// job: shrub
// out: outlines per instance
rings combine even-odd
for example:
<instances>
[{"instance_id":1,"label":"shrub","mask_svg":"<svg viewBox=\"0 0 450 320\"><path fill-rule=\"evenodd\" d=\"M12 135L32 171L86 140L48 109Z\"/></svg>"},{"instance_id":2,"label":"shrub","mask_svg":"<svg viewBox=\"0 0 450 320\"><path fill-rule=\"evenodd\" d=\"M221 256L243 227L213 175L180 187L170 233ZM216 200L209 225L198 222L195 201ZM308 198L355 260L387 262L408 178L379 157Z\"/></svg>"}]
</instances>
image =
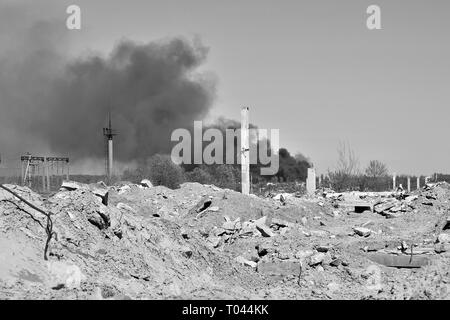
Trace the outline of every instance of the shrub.
<instances>
[{"instance_id":1,"label":"shrub","mask_svg":"<svg viewBox=\"0 0 450 320\"><path fill-rule=\"evenodd\" d=\"M188 181L193 182L197 182L203 184L213 184L213 177L205 170L199 167L195 167L192 171L188 172L185 174L187 182Z\"/></svg>"},{"instance_id":2,"label":"shrub","mask_svg":"<svg viewBox=\"0 0 450 320\"><path fill-rule=\"evenodd\" d=\"M240 190L240 170L236 167L232 165L226 165L204 165L200 167L197 167L190 171L185 174L187 181L198 182L204 184L212 184L222 188L226 188L238 191Z\"/></svg>"},{"instance_id":3,"label":"shrub","mask_svg":"<svg viewBox=\"0 0 450 320\"><path fill-rule=\"evenodd\" d=\"M181 167L172 162L171 157L167 155L156 154L148 159L145 163L140 165L134 170L126 170L121 178L124 180L128 180L137 183L144 179L149 179L153 185L162 185L173 189L178 188L180 184L184 182L184 173Z\"/></svg>"}]
</instances>

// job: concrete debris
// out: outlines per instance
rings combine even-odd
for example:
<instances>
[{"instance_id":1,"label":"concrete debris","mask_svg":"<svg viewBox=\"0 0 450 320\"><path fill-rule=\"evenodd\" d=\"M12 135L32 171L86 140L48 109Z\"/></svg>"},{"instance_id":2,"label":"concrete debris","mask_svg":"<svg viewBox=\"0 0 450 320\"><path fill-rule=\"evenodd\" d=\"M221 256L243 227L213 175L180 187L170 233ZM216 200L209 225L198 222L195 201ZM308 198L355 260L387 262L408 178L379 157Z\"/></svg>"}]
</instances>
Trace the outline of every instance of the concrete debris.
<instances>
[{"instance_id":1,"label":"concrete debris","mask_svg":"<svg viewBox=\"0 0 450 320\"><path fill-rule=\"evenodd\" d=\"M73 181L63 181L61 187L63 189L71 191L76 190L81 188L81 184L78 183Z\"/></svg>"},{"instance_id":2,"label":"concrete debris","mask_svg":"<svg viewBox=\"0 0 450 320\"><path fill-rule=\"evenodd\" d=\"M301 272L301 266L298 262L262 262L258 264L257 270L260 274L268 276L278 276L282 277L293 276L299 276Z\"/></svg>"},{"instance_id":3,"label":"concrete debris","mask_svg":"<svg viewBox=\"0 0 450 320\"><path fill-rule=\"evenodd\" d=\"M295 258L300 259L305 259L314 255L314 251L312 250L300 250L295 254Z\"/></svg>"},{"instance_id":4,"label":"concrete debris","mask_svg":"<svg viewBox=\"0 0 450 320\"><path fill-rule=\"evenodd\" d=\"M447 244L445 243L450 243L450 234L446 233L441 233L440 235L439 233L438 239L438 243Z\"/></svg>"},{"instance_id":5,"label":"concrete debris","mask_svg":"<svg viewBox=\"0 0 450 320\"><path fill-rule=\"evenodd\" d=\"M255 221L255 225L258 231L265 237L273 237L274 235L274 234L270 228L266 224L267 217L263 217Z\"/></svg>"},{"instance_id":6,"label":"concrete debris","mask_svg":"<svg viewBox=\"0 0 450 320\"><path fill-rule=\"evenodd\" d=\"M200 213L207 209L207 208L211 206L212 202L211 197L209 196L204 196L194 207L193 206L189 212L191 214L196 213Z\"/></svg>"},{"instance_id":7,"label":"concrete debris","mask_svg":"<svg viewBox=\"0 0 450 320\"><path fill-rule=\"evenodd\" d=\"M428 265L430 262L429 258L425 256L396 255L379 253L368 254L368 259L374 262L384 265L388 267L403 268L419 268Z\"/></svg>"},{"instance_id":8,"label":"concrete debris","mask_svg":"<svg viewBox=\"0 0 450 320\"><path fill-rule=\"evenodd\" d=\"M361 227L353 227L353 231L359 236L368 237L372 232L373 231L367 228Z\"/></svg>"},{"instance_id":9,"label":"concrete debris","mask_svg":"<svg viewBox=\"0 0 450 320\"><path fill-rule=\"evenodd\" d=\"M48 261L47 266L48 270L51 275L51 283L50 285L52 289L57 290L64 288L73 289L79 289L82 281L84 281L86 278L78 266L68 263L61 261Z\"/></svg>"},{"instance_id":10,"label":"concrete debris","mask_svg":"<svg viewBox=\"0 0 450 320\"><path fill-rule=\"evenodd\" d=\"M256 269L256 268L258 264L256 262L248 260L241 256L238 256L236 259L237 262L243 265L251 267Z\"/></svg>"},{"instance_id":11,"label":"concrete debris","mask_svg":"<svg viewBox=\"0 0 450 320\"><path fill-rule=\"evenodd\" d=\"M274 197L246 196L231 190L195 183L185 183L175 190L152 185L144 180L138 184L121 182L109 187L103 183L85 184L74 181L64 181L59 192L53 195L40 195L25 187L9 185L19 195L51 215L54 234L49 243L48 261L43 260L43 251L47 237L45 216L0 188L0 299L116 299L120 297L130 299L308 299L321 297L339 299L448 299L450 241L449 236L450 184L431 184L412 192L334 192L325 188L306 196L296 190L291 193L279 190ZM382 277L382 289L373 290L373 280L380 273ZM416 268L413 273L397 269ZM369 275L367 265L374 272Z\"/></svg>"},{"instance_id":12,"label":"concrete debris","mask_svg":"<svg viewBox=\"0 0 450 320\"><path fill-rule=\"evenodd\" d=\"M271 248L267 245L263 244L259 244L254 248L256 248L258 255L259 256L261 257L267 255L270 251L271 253Z\"/></svg>"},{"instance_id":13,"label":"concrete debris","mask_svg":"<svg viewBox=\"0 0 450 320\"><path fill-rule=\"evenodd\" d=\"M325 260L326 256L326 254L321 252L317 253L312 256L311 255L309 263L312 267L313 266L320 264Z\"/></svg>"},{"instance_id":14,"label":"concrete debris","mask_svg":"<svg viewBox=\"0 0 450 320\"><path fill-rule=\"evenodd\" d=\"M231 231L240 230L242 226L240 222L240 218L239 218L234 221L226 221L222 226L223 229Z\"/></svg>"},{"instance_id":15,"label":"concrete debris","mask_svg":"<svg viewBox=\"0 0 450 320\"><path fill-rule=\"evenodd\" d=\"M153 186L153 185L150 180L146 179L143 179L140 183L141 186L148 188L152 188Z\"/></svg>"},{"instance_id":16,"label":"concrete debris","mask_svg":"<svg viewBox=\"0 0 450 320\"><path fill-rule=\"evenodd\" d=\"M183 246L181 249L181 252L183 256L187 258L191 258L193 253L191 249L187 246Z\"/></svg>"}]
</instances>

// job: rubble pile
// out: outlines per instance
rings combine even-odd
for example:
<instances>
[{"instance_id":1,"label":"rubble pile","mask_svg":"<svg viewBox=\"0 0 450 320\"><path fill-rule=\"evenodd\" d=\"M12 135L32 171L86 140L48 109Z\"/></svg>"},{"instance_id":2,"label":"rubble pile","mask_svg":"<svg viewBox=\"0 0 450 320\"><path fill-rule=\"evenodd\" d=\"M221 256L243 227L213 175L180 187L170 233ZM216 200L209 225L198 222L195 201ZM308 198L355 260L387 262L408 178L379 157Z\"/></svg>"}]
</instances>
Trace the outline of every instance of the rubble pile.
<instances>
[{"instance_id":1,"label":"rubble pile","mask_svg":"<svg viewBox=\"0 0 450 320\"><path fill-rule=\"evenodd\" d=\"M0 298L117 299L245 299L249 298L262 299L445 299L449 297L450 263L450 187L446 184L434 184L409 194L404 192L366 193L359 192L339 193L328 190L314 196L300 196L295 193L284 193L265 198L243 195L234 191L196 183L187 183L175 190L153 185L145 179L140 184L122 183L109 187L102 183L88 185L66 180L58 193L45 198L24 187L6 185L9 189L50 214L53 233L48 245L48 261L43 254L48 237L47 218L6 191L0 191Z\"/></svg>"}]
</instances>

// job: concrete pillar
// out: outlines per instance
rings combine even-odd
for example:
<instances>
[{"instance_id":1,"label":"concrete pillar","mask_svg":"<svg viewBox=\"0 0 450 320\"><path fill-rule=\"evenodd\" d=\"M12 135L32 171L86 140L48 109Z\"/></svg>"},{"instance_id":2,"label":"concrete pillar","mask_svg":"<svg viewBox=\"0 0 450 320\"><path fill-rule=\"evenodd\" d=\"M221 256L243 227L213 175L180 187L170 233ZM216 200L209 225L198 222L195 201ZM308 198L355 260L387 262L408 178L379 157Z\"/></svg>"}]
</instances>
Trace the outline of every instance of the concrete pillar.
<instances>
[{"instance_id":1,"label":"concrete pillar","mask_svg":"<svg viewBox=\"0 0 450 320\"><path fill-rule=\"evenodd\" d=\"M396 188L396 173L393 173L393 190L397 189Z\"/></svg>"},{"instance_id":2,"label":"concrete pillar","mask_svg":"<svg viewBox=\"0 0 450 320\"><path fill-rule=\"evenodd\" d=\"M47 191L46 190L46 175L45 171L46 165L45 159L41 164L40 166L41 168L42 185L43 192Z\"/></svg>"},{"instance_id":3,"label":"concrete pillar","mask_svg":"<svg viewBox=\"0 0 450 320\"><path fill-rule=\"evenodd\" d=\"M50 191L51 187L50 170L50 164L51 163L47 162L46 170L47 186L48 191Z\"/></svg>"},{"instance_id":4,"label":"concrete pillar","mask_svg":"<svg viewBox=\"0 0 450 320\"><path fill-rule=\"evenodd\" d=\"M314 193L316 190L316 176L315 169L313 168L308 168L307 174L308 173L307 177L306 184L307 193L310 194L314 194Z\"/></svg>"},{"instance_id":5,"label":"concrete pillar","mask_svg":"<svg viewBox=\"0 0 450 320\"><path fill-rule=\"evenodd\" d=\"M411 179L408 175L407 180L407 188L408 192L411 192Z\"/></svg>"},{"instance_id":6,"label":"concrete pillar","mask_svg":"<svg viewBox=\"0 0 450 320\"><path fill-rule=\"evenodd\" d=\"M108 141L108 183L111 183L113 174L113 141L114 140L110 139Z\"/></svg>"},{"instance_id":7,"label":"concrete pillar","mask_svg":"<svg viewBox=\"0 0 450 320\"><path fill-rule=\"evenodd\" d=\"M250 168L249 142L249 108L244 106L241 110L241 184L242 194L248 195L250 190L250 178L249 174Z\"/></svg>"},{"instance_id":8,"label":"concrete pillar","mask_svg":"<svg viewBox=\"0 0 450 320\"><path fill-rule=\"evenodd\" d=\"M420 189L420 176L418 176L417 179L417 190Z\"/></svg>"}]
</instances>

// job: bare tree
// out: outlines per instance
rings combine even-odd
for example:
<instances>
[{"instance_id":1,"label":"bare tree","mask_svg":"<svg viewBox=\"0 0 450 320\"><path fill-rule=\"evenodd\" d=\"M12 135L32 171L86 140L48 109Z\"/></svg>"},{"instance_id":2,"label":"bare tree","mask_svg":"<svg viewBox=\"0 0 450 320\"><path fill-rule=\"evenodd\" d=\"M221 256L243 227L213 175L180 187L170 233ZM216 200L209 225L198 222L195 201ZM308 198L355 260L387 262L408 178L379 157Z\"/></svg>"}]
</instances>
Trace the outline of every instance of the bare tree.
<instances>
[{"instance_id":1,"label":"bare tree","mask_svg":"<svg viewBox=\"0 0 450 320\"><path fill-rule=\"evenodd\" d=\"M340 191L353 189L355 186L356 179L359 172L359 162L354 152L348 143L340 142L338 149L338 158L336 167L334 171L328 172L328 177L330 180L331 187L336 190Z\"/></svg>"},{"instance_id":2,"label":"bare tree","mask_svg":"<svg viewBox=\"0 0 450 320\"><path fill-rule=\"evenodd\" d=\"M338 161L337 165L336 172L341 175L352 176L357 175L359 171L359 161L355 155L354 151L350 147L349 143L340 142L338 149Z\"/></svg>"},{"instance_id":3,"label":"bare tree","mask_svg":"<svg viewBox=\"0 0 450 320\"><path fill-rule=\"evenodd\" d=\"M370 160L369 164L365 170L365 175L369 177L384 177L388 175L388 170L386 164L382 163L381 161L375 160Z\"/></svg>"}]
</instances>

